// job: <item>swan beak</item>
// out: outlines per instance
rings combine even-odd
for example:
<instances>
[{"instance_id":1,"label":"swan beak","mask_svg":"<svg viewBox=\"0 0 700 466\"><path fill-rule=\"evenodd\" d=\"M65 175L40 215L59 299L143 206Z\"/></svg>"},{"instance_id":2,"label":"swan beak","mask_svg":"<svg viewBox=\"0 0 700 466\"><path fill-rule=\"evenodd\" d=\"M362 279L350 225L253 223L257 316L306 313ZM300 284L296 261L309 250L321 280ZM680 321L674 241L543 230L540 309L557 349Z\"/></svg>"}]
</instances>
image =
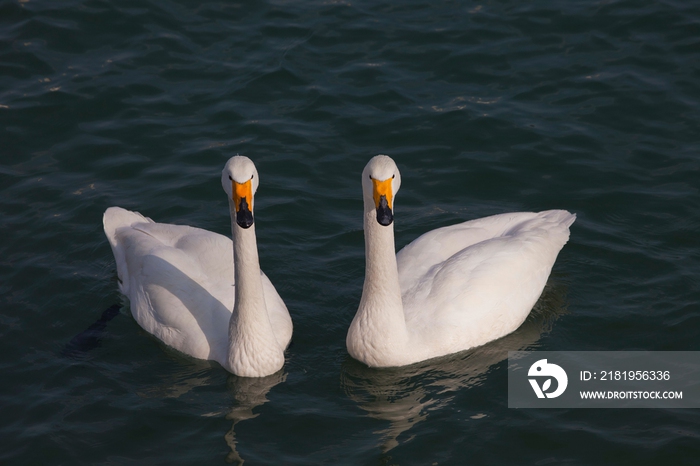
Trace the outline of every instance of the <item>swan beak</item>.
<instances>
[{"instance_id":1,"label":"swan beak","mask_svg":"<svg viewBox=\"0 0 700 466\"><path fill-rule=\"evenodd\" d=\"M252 181L250 180L243 183L232 181L233 200L234 202L236 213L236 223L241 227L245 229L249 228L253 224L252 203Z\"/></svg>"},{"instance_id":2,"label":"swan beak","mask_svg":"<svg viewBox=\"0 0 700 466\"><path fill-rule=\"evenodd\" d=\"M393 221L392 203L393 199L392 182L392 178L388 178L387 180L381 181L372 178L373 186L373 196L377 213L377 219L378 223L384 226L390 225Z\"/></svg>"}]
</instances>

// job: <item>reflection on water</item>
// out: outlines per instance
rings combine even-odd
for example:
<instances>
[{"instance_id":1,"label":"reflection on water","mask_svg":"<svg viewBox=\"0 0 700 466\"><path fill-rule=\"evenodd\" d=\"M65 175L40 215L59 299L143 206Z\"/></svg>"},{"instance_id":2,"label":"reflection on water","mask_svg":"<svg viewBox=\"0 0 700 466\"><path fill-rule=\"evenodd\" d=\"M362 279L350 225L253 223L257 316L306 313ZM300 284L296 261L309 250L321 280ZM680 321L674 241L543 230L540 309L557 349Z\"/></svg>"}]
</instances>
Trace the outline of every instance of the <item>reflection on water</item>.
<instances>
[{"instance_id":1,"label":"reflection on water","mask_svg":"<svg viewBox=\"0 0 700 466\"><path fill-rule=\"evenodd\" d=\"M223 437L231 450L225 458L225 462L240 465L244 463L236 448L237 444L235 428L239 422L257 417L253 410L267 402L267 394L274 386L285 381L288 375L283 370L266 377L256 378L240 377L227 373L226 385L227 391L233 398L232 406L225 416L227 420L233 421L230 429ZM153 386L142 389L138 392L139 396L146 398L179 398L198 388L221 383L220 375L223 370L216 362L187 358L188 367L179 375L160 382ZM219 417L227 411L217 411L200 414L205 417ZM174 350L166 347L166 352L170 352L181 360L182 356Z\"/></svg>"},{"instance_id":2,"label":"reflection on water","mask_svg":"<svg viewBox=\"0 0 700 466\"><path fill-rule=\"evenodd\" d=\"M181 371L174 372L166 376L157 383L153 385L144 387L137 390L137 394L144 398L179 398L189 393L195 389L219 383L215 372L212 372L212 368L220 366L214 362L192 358L185 356L173 349L168 347L161 343L165 352L173 358L182 363L184 358L186 362Z\"/></svg>"},{"instance_id":3,"label":"reflection on water","mask_svg":"<svg viewBox=\"0 0 700 466\"><path fill-rule=\"evenodd\" d=\"M444 394L481 384L486 377L490 367L506 359L508 351L535 349L542 334L550 331L555 320L566 311L566 286L560 283L549 284L526 321L513 333L486 345L463 352L400 368L372 369L348 357L342 366L341 384L346 394L373 418L388 422L388 427L375 432L378 436L380 449L384 454L400 444L399 436L428 417L429 412L448 406L453 398ZM400 441L406 442L412 438L408 437Z\"/></svg>"},{"instance_id":4,"label":"reflection on water","mask_svg":"<svg viewBox=\"0 0 700 466\"><path fill-rule=\"evenodd\" d=\"M266 377L254 378L239 377L234 375L230 376L227 382L227 386L229 390L233 395L235 403L230 412L226 415L226 419L233 421L231 428L225 435L225 439L231 451L225 458L226 462L241 465L245 462L236 450L237 441L235 435L235 426L239 422L259 416L253 413L253 409L267 402L267 393L276 385L285 381L287 377L287 373L282 370L274 374Z\"/></svg>"}]
</instances>

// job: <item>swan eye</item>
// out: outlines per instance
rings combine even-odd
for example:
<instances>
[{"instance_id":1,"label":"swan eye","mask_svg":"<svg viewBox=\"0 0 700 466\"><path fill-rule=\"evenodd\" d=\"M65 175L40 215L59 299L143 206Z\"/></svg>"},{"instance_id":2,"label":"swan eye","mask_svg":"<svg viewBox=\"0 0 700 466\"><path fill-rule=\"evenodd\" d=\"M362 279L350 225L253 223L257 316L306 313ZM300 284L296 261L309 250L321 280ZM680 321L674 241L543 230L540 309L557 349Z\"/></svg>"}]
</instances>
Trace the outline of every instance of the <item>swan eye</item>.
<instances>
[{"instance_id":1,"label":"swan eye","mask_svg":"<svg viewBox=\"0 0 700 466\"><path fill-rule=\"evenodd\" d=\"M369 177L370 181L372 178L372 177L370 174Z\"/></svg>"},{"instance_id":2,"label":"swan eye","mask_svg":"<svg viewBox=\"0 0 700 466\"><path fill-rule=\"evenodd\" d=\"M392 177L393 180L395 178L395 174L393 174Z\"/></svg>"},{"instance_id":3,"label":"swan eye","mask_svg":"<svg viewBox=\"0 0 700 466\"><path fill-rule=\"evenodd\" d=\"M252 175L251 176L251 181L254 177L254 174Z\"/></svg>"},{"instance_id":4,"label":"swan eye","mask_svg":"<svg viewBox=\"0 0 700 466\"><path fill-rule=\"evenodd\" d=\"M228 175L229 180L233 181L232 177L231 176L230 174L229 177Z\"/></svg>"}]
</instances>

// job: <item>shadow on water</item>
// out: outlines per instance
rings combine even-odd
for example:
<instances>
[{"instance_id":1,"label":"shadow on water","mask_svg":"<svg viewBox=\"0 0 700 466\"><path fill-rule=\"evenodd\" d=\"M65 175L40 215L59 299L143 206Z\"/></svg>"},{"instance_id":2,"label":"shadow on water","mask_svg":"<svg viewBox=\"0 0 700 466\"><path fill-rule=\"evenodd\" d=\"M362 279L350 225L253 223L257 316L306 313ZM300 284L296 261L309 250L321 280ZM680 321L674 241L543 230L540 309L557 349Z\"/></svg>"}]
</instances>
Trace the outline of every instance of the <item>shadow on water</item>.
<instances>
[{"instance_id":1,"label":"shadow on water","mask_svg":"<svg viewBox=\"0 0 700 466\"><path fill-rule=\"evenodd\" d=\"M61 352L61 356L73 359L82 359L86 357L88 352L100 346L101 341L105 333L107 323L114 319L120 313L121 305L115 304L106 309L98 320L90 326L84 331L72 338L70 342L65 346Z\"/></svg>"},{"instance_id":2,"label":"shadow on water","mask_svg":"<svg viewBox=\"0 0 700 466\"><path fill-rule=\"evenodd\" d=\"M477 348L400 368L378 369L370 368L348 356L342 365L341 385L346 394L371 418L388 422L388 427L374 432L380 437L378 445L382 453L386 453L412 437L398 439L401 435L407 432L415 425L427 419L430 412L449 405L453 397L444 394L482 384L492 366L506 359L509 351L520 351L535 348L542 334L550 331L555 320L566 312L566 286L562 284L548 284L539 300L524 323L514 332L502 338Z\"/></svg>"}]
</instances>

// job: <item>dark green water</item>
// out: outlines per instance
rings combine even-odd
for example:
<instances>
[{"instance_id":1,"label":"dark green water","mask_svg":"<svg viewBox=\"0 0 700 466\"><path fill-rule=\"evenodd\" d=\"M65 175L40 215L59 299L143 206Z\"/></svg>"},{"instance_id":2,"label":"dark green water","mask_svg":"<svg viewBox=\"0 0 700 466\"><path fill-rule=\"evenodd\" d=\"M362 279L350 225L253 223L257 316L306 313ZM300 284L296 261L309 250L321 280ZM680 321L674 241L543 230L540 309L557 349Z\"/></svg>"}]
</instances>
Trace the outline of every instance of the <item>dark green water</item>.
<instances>
[{"instance_id":1,"label":"dark green water","mask_svg":"<svg viewBox=\"0 0 700 466\"><path fill-rule=\"evenodd\" d=\"M508 350L700 350L700 193L700 4L695 1L456 1L260 2L0 0L0 464L66 464L222 464L243 459L248 464L488 465L517 464L628 465L699 464L700 414L697 410L508 410L505 355ZM398 248L430 229L501 212L565 208L579 215L543 296L526 323L511 336L472 351L404 369L371 371L348 357L344 337L360 298L364 268L360 172L369 158L379 152L394 157L404 181L395 203ZM290 309L296 328L283 373L260 380L233 377L216 364L190 359L167 348L139 328L126 308L95 333L99 346L69 352L71 339L98 321L104 310L121 303L113 259L101 226L102 211L115 204L164 222L189 224L228 235L230 218L218 175L226 160L239 152L255 160L261 177L256 206L261 264Z\"/></svg>"}]
</instances>

